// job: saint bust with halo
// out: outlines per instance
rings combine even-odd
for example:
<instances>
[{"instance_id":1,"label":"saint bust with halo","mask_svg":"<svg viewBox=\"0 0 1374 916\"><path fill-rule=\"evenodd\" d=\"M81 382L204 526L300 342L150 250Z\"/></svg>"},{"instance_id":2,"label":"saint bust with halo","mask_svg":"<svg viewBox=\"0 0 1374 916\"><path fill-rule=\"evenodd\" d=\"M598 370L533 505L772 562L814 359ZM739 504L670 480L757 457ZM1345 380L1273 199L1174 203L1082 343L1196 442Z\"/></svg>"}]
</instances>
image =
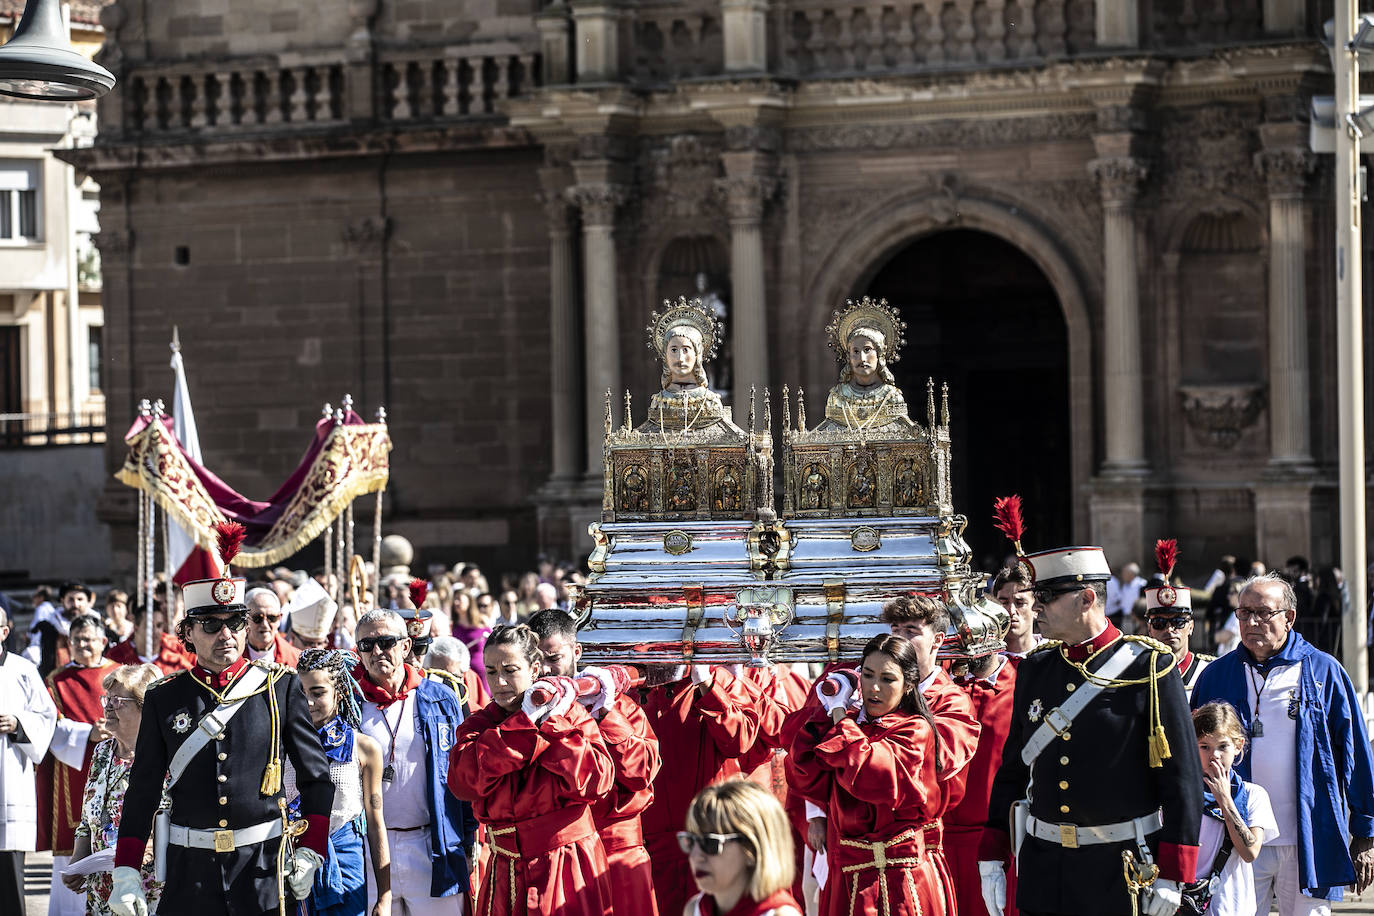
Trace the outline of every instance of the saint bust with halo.
<instances>
[{"instance_id":1,"label":"saint bust with halo","mask_svg":"<svg viewBox=\"0 0 1374 916\"><path fill-rule=\"evenodd\" d=\"M911 426L904 398L888 366L899 358L899 352L904 343L905 323L885 299L876 302L866 296L857 302L849 300L845 309L836 312L827 328L828 341L842 365L839 383L830 389L825 410L825 419L818 429L843 429L872 432L894 423Z\"/></svg>"},{"instance_id":2,"label":"saint bust with halo","mask_svg":"<svg viewBox=\"0 0 1374 916\"><path fill-rule=\"evenodd\" d=\"M647 327L648 345L658 353L662 361L661 391L654 393L649 407L648 422L662 430L702 430L720 422L729 423L720 395L708 388L704 364L714 357L721 330L720 322L700 299L690 300L680 296L676 304L665 299L663 312L654 312Z\"/></svg>"}]
</instances>

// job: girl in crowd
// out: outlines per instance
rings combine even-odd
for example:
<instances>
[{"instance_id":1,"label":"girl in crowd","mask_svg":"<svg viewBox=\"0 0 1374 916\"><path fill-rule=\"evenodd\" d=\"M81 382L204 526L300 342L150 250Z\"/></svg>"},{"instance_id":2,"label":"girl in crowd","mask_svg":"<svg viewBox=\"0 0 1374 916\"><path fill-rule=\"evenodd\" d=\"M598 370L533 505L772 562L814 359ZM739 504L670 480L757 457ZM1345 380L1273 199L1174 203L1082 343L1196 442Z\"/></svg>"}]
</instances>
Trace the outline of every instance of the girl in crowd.
<instances>
[{"instance_id":1,"label":"girl in crowd","mask_svg":"<svg viewBox=\"0 0 1374 916\"><path fill-rule=\"evenodd\" d=\"M794 856L792 832L782 806L770 792L748 779L736 778L709 786L695 796L687 813L686 830L677 834L682 851L688 855L693 876L700 893L688 900L682 916L801 916L802 910L789 890L794 878Z\"/></svg>"},{"instance_id":2,"label":"girl in crowd","mask_svg":"<svg viewBox=\"0 0 1374 916\"><path fill-rule=\"evenodd\" d=\"M473 714L460 726L450 757L448 788L460 799L471 802L476 817L486 827L491 856L479 894L477 912L485 916L601 916L612 911L605 854L591 813L591 805L614 787L614 765L595 721L578 701L571 678L549 678L540 683L552 686L552 697L540 704L530 691L544 662L536 635L525 625L496 627L487 640L483 657L493 702Z\"/></svg>"},{"instance_id":3,"label":"girl in crowd","mask_svg":"<svg viewBox=\"0 0 1374 916\"><path fill-rule=\"evenodd\" d=\"M381 801L382 752L378 744L358 729L361 715L355 693L357 688L350 674L356 656L339 650L307 649L300 656L297 669L321 743L330 762L330 775L336 789L330 819L329 855L316 873L308 911L319 916L361 916L366 912L368 899L362 839L366 830L377 897L371 916L387 916L391 913L390 856ZM289 803L297 799L294 768L286 761L285 792Z\"/></svg>"},{"instance_id":4,"label":"girl in crowd","mask_svg":"<svg viewBox=\"0 0 1374 916\"><path fill-rule=\"evenodd\" d=\"M875 916L911 912L931 916L943 916L947 910L942 880L924 844L924 828L938 816L943 797L937 775L938 744L931 715L920 692L919 659L909 640L885 634L872 639L865 647L856 697L851 682L842 673L831 676L839 691L833 698L817 688L821 704L795 735L788 761L789 786L827 811L828 876L820 900L822 916ZM850 709L851 697L859 704Z\"/></svg>"},{"instance_id":5,"label":"girl in crowd","mask_svg":"<svg viewBox=\"0 0 1374 916\"><path fill-rule=\"evenodd\" d=\"M1247 734L1234 708L1228 703L1214 700L1192 713L1203 775L1205 808L1199 836L1196 883L1185 888L1185 894L1202 902L1210 891L1210 916L1249 916L1257 911L1252 864L1266 838L1277 836L1278 829L1267 792L1262 786L1241 780L1231 767L1245 750ZM1268 900L1259 909L1268 912Z\"/></svg>"}]
</instances>

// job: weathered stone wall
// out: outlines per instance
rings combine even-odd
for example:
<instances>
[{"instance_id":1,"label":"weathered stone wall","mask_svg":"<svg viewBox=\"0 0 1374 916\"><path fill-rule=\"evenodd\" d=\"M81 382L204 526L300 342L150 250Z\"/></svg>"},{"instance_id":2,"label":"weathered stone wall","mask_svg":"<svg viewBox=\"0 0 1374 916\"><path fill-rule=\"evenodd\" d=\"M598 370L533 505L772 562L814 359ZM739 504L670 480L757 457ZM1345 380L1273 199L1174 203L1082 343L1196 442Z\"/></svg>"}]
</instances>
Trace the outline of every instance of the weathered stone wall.
<instances>
[{"instance_id":1,"label":"weathered stone wall","mask_svg":"<svg viewBox=\"0 0 1374 916\"><path fill-rule=\"evenodd\" d=\"M77 578L101 581L111 572L111 548L109 528L97 519L97 504L106 475L100 445L26 448L0 451L0 571L26 574L27 578L48 580Z\"/></svg>"}]
</instances>

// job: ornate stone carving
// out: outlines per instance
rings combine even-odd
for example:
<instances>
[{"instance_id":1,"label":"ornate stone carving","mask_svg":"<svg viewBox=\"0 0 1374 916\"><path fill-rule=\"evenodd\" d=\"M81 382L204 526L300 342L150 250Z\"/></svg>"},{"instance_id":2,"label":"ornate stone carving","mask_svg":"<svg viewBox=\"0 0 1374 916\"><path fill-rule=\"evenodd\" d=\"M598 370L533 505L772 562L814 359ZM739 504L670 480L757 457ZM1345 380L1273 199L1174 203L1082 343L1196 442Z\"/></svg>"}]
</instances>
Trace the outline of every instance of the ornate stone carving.
<instances>
[{"instance_id":1,"label":"ornate stone carving","mask_svg":"<svg viewBox=\"0 0 1374 916\"><path fill-rule=\"evenodd\" d=\"M718 218L722 200L716 192L716 183L721 173L719 138L694 134L683 134L645 146L640 159L641 184L649 190L642 213L644 220L659 220L665 215L675 219L708 222Z\"/></svg>"},{"instance_id":2,"label":"ornate stone carving","mask_svg":"<svg viewBox=\"0 0 1374 916\"><path fill-rule=\"evenodd\" d=\"M1103 203L1107 205L1124 205L1132 203L1138 195L1140 187L1148 173L1148 168L1144 161L1134 157L1109 157L1096 159L1088 163L1089 173L1098 181L1102 196Z\"/></svg>"},{"instance_id":3,"label":"ornate stone carving","mask_svg":"<svg viewBox=\"0 0 1374 916\"><path fill-rule=\"evenodd\" d=\"M1168 109L1160 111L1159 175L1161 184L1166 184L1173 194L1185 197L1195 196L1200 193L1227 194L1243 198L1253 197L1256 175L1252 158L1254 141L1253 126L1260 119L1259 105L1212 104L1185 109Z\"/></svg>"},{"instance_id":4,"label":"ornate stone carving","mask_svg":"<svg viewBox=\"0 0 1374 916\"><path fill-rule=\"evenodd\" d=\"M1234 447L1245 431L1256 423L1265 404L1265 391L1262 385L1214 385L1210 386L1180 386L1179 390L1184 414L1188 424L1204 442L1224 450Z\"/></svg>"},{"instance_id":5,"label":"ornate stone carving","mask_svg":"<svg viewBox=\"0 0 1374 916\"><path fill-rule=\"evenodd\" d=\"M750 150L775 151L782 145L779 129L773 127L757 125L732 125L725 130L725 148L734 151Z\"/></svg>"},{"instance_id":6,"label":"ornate stone carving","mask_svg":"<svg viewBox=\"0 0 1374 916\"><path fill-rule=\"evenodd\" d=\"M1265 179L1270 198L1285 197L1302 197L1309 177L1315 169L1315 156L1308 150L1292 148L1263 150L1255 154L1254 161L1255 166Z\"/></svg>"},{"instance_id":7,"label":"ornate stone carving","mask_svg":"<svg viewBox=\"0 0 1374 916\"><path fill-rule=\"evenodd\" d=\"M1051 115L1037 118L999 118L983 120L952 120L917 123L847 124L791 131L787 136L787 148L794 152L939 146L974 147L1004 145L1089 136L1097 125L1092 114L1076 113Z\"/></svg>"},{"instance_id":8,"label":"ornate stone carving","mask_svg":"<svg viewBox=\"0 0 1374 916\"><path fill-rule=\"evenodd\" d=\"M604 183L602 184L587 184L570 187L567 191L567 200L581 209L585 226L614 226L617 208L627 200L627 190L620 185Z\"/></svg>"},{"instance_id":9,"label":"ornate stone carving","mask_svg":"<svg viewBox=\"0 0 1374 916\"><path fill-rule=\"evenodd\" d=\"M765 205L776 189L777 183L773 176L747 175L729 177L716 180L716 190L725 198L729 219L733 222L757 222L761 220Z\"/></svg>"},{"instance_id":10,"label":"ornate stone carving","mask_svg":"<svg viewBox=\"0 0 1374 916\"><path fill-rule=\"evenodd\" d=\"M341 239L348 248L359 253L368 254L378 253L388 240L392 227L392 220L378 216L368 216L346 224L341 231Z\"/></svg>"}]
</instances>

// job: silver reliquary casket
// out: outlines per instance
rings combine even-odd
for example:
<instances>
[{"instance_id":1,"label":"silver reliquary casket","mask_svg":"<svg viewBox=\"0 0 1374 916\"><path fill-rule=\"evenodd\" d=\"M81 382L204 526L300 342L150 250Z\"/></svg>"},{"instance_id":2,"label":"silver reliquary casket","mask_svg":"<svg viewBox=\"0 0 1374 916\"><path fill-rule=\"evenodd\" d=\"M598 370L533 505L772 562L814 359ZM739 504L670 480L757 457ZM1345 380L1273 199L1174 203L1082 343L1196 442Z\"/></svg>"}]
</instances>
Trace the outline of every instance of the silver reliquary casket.
<instances>
[{"instance_id":1,"label":"silver reliquary casket","mask_svg":"<svg viewBox=\"0 0 1374 916\"><path fill-rule=\"evenodd\" d=\"M799 390L794 423L787 388L783 388L782 517L774 509L771 403L763 393L762 432L756 428L756 399L751 392L747 430L735 425L731 413L707 387L700 365L712 355L719 327L708 310L684 299L653 316L649 341L664 361L663 390L653 396L644 423L634 427L629 393L622 423L616 429L607 392L603 521L592 526L591 579L576 603L584 657L588 662L644 664L818 662L857 658L869 638L889 631L881 619L884 604L901 595L935 595L949 607L952 621L941 656L973 658L1002 648L1007 615L982 592L984 576L970 571L970 550L961 537L967 521L951 507L948 406L944 395L937 415L933 382L926 385L926 424L914 423L886 365L898 357L904 326L894 309L866 298L835 314L828 336L842 363L840 382L829 392L824 419L812 430L806 427L804 394Z\"/></svg>"}]
</instances>

